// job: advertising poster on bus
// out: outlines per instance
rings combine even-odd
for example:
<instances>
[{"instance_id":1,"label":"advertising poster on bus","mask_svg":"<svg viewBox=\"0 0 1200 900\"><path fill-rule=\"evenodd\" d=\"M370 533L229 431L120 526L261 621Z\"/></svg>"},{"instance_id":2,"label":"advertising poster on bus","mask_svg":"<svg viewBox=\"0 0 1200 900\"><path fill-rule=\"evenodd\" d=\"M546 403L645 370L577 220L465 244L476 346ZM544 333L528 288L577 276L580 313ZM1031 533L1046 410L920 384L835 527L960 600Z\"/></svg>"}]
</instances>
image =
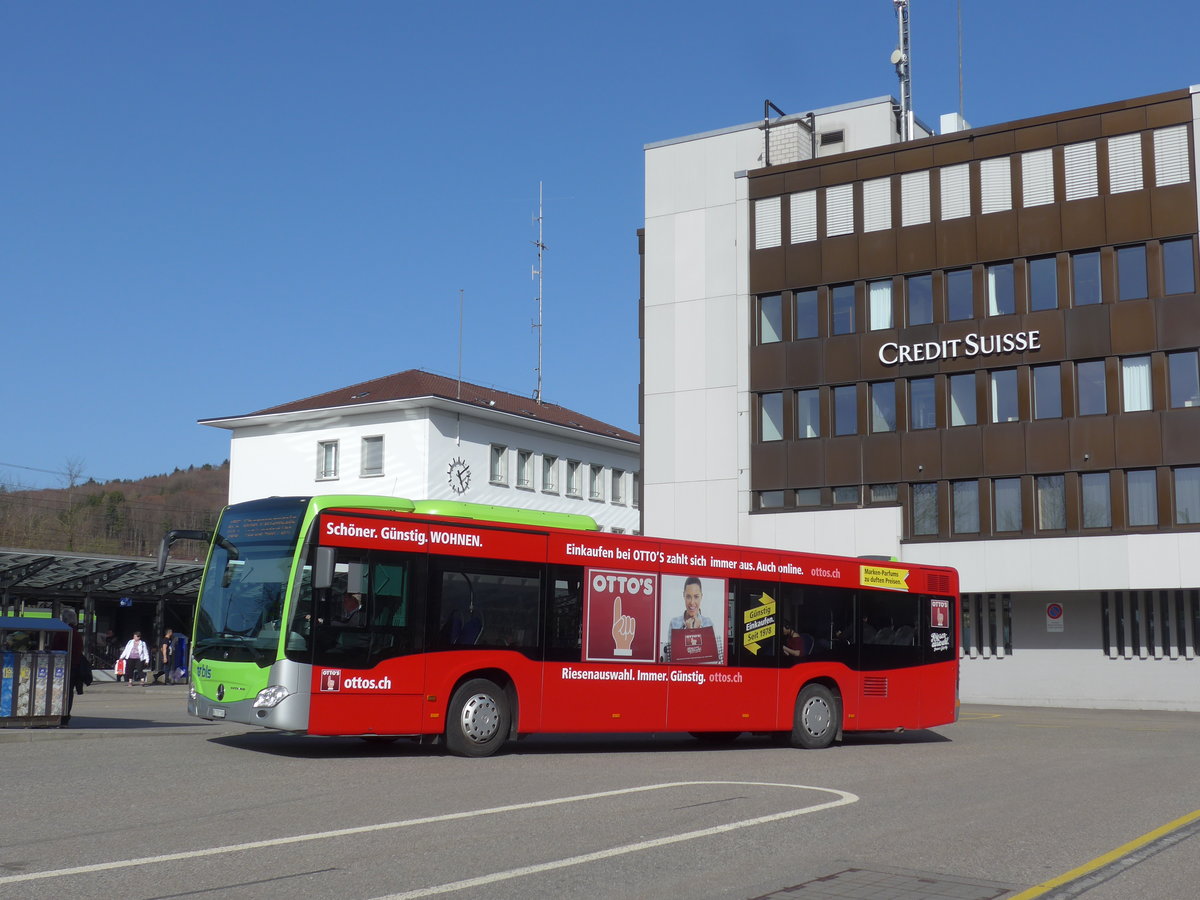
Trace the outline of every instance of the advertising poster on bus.
<instances>
[{"instance_id":1,"label":"advertising poster on bus","mask_svg":"<svg viewBox=\"0 0 1200 900\"><path fill-rule=\"evenodd\" d=\"M584 659L588 661L655 662L657 637L656 633L658 601L657 576L648 573L601 569L585 569L586 580L584 632Z\"/></svg>"},{"instance_id":2,"label":"advertising poster on bus","mask_svg":"<svg viewBox=\"0 0 1200 900\"><path fill-rule=\"evenodd\" d=\"M660 661L678 664L723 664L725 644L726 583L724 579L690 575L662 575L662 584Z\"/></svg>"}]
</instances>

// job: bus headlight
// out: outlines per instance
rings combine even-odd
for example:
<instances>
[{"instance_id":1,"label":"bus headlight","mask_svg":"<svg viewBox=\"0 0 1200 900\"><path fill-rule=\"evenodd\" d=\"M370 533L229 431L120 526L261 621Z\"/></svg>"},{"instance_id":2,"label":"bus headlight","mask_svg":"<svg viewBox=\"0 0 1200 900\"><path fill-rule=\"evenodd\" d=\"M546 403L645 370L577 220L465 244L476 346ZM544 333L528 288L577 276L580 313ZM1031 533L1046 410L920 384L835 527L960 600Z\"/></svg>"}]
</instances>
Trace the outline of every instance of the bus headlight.
<instances>
[{"instance_id":1,"label":"bus headlight","mask_svg":"<svg viewBox=\"0 0 1200 900\"><path fill-rule=\"evenodd\" d=\"M276 706L281 702L289 695L289 691L284 686L278 685L271 685L259 692L253 704L253 708L272 708Z\"/></svg>"}]
</instances>

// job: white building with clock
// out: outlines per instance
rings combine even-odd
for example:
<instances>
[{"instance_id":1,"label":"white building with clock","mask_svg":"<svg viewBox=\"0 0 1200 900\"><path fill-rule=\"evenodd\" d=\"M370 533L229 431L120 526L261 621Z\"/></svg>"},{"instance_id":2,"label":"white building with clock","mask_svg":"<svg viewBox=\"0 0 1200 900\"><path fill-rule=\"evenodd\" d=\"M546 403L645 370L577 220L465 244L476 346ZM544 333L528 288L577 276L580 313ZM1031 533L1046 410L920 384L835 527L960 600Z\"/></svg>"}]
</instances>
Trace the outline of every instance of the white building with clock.
<instances>
[{"instance_id":1,"label":"white building with clock","mask_svg":"<svg viewBox=\"0 0 1200 900\"><path fill-rule=\"evenodd\" d=\"M640 528L640 441L638 435L565 408L419 370L410 370L243 415L205 419L199 423L231 431L229 501L233 503L272 495L365 494L428 499L447 499L591 515L604 531L636 533Z\"/></svg>"}]
</instances>

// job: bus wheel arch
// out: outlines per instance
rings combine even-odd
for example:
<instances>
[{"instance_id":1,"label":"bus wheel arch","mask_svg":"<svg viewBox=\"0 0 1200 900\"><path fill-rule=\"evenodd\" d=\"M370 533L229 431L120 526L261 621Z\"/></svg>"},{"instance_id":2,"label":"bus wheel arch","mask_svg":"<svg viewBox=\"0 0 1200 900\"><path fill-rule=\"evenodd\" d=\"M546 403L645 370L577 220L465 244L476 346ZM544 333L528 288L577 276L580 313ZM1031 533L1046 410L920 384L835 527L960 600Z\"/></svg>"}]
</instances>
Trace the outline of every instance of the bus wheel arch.
<instances>
[{"instance_id":1,"label":"bus wheel arch","mask_svg":"<svg viewBox=\"0 0 1200 900\"><path fill-rule=\"evenodd\" d=\"M447 750L454 755L469 757L482 757L492 755L508 740L514 736L517 719L517 698L512 682L505 673L493 669L465 674L454 687L446 712L445 723L445 742Z\"/></svg>"},{"instance_id":2,"label":"bus wheel arch","mask_svg":"<svg viewBox=\"0 0 1200 900\"><path fill-rule=\"evenodd\" d=\"M822 749L830 746L842 737L843 717L843 706L841 693L836 683L829 679L816 679L805 684L799 692L796 700L791 737L791 745L806 749Z\"/></svg>"}]
</instances>

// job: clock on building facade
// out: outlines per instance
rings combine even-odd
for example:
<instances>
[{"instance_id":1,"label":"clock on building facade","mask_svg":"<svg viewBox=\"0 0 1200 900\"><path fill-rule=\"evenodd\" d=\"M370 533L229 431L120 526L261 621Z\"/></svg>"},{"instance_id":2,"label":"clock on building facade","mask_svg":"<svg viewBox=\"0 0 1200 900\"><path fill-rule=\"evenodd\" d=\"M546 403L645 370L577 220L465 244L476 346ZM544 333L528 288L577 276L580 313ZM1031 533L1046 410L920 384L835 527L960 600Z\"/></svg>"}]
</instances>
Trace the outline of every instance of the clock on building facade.
<instances>
[{"instance_id":1,"label":"clock on building facade","mask_svg":"<svg viewBox=\"0 0 1200 900\"><path fill-rule=\"evenodd\" d=\"M463 458L455 458L450 462L447 473L449 486L455 494L462 494L466 492L470 484L471 472L469 464Z\"/></svg>"}]
</instances>

